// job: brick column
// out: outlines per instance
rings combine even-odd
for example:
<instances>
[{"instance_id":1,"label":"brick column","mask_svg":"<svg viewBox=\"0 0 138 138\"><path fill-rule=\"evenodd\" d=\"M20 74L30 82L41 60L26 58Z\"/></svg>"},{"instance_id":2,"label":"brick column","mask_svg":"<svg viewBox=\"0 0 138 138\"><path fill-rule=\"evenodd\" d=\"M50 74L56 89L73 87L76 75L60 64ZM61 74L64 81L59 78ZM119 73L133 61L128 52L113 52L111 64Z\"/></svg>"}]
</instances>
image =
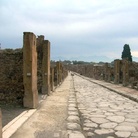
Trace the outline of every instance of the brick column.
<instances>
[{"instance_id":1,"label":"brick column","mask_svg":"<svg viewBox=\"0 0 138 138\"><path fill-rule=\"evenodd\" d=\"M50 42L48 40L44 40L43 47L43 53L42 68L42 78L43 82L42 87L42 93L45 94L49 95L50 93Z\"/></svg>"},{"instance_id":2,"label":"brick column","mask_svg":"<svg viewBox=\"0 0 138 138\"><path fill-rule=\"evenodd\" d=\"M114 77L114 83L117 83L117 85L120 81L120 60L118 59L114 61L114 75L115 79Z\"/></svg>"},{"instance_id":3,"label":"brick column","mask_svg":"<svg viewBox=\"0 0 138 138\"><path fill-rule=\"evenodd\" d=\"M51 91L54 91L54 68L52 67L51 66L50 70L51 82L50 80L51 87Z\"/></svg>"},{"instance_id":4,"label":"brick column","mask_svg":"<svg viewBox=\"0 0 138 138\"><path fill-rule=\"evenodd\" d=\"M33 33L29 32L24 32L23 45L23 76L24 90L25 90L23 102L24 107L32 108L36 108L38 105L38 98L37 81L37 60L36 43L36 37Z\"/></svg>"},{"instance_id":5,"label":"brick column","mask_svg":"<svg viewBox=\"0 0 138 138\"><path fill-rule=\"evenodd\" d=\"M2 119L1 108L0 111L0 138L2 138Z\"/></svg>"}]
</instances>

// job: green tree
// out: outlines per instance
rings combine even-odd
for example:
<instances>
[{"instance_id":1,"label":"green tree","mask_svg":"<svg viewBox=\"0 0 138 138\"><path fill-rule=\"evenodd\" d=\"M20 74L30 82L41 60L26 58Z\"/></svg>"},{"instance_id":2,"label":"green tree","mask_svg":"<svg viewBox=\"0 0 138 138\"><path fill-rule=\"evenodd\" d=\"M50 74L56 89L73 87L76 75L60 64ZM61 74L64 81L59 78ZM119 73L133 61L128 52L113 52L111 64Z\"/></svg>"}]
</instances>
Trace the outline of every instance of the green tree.
<instances>
[{"instance_id":1,"label":"green tree","mask_svg":"<svg viewBox=\"0 0 138 138\"><path fill-rule=\"evenodd\" d=\"M131 63L132 61L132 57L130 48L128 44L125 44L124 47L121 58L124 59L128 59Z\"/></svg>"}]
</instances>

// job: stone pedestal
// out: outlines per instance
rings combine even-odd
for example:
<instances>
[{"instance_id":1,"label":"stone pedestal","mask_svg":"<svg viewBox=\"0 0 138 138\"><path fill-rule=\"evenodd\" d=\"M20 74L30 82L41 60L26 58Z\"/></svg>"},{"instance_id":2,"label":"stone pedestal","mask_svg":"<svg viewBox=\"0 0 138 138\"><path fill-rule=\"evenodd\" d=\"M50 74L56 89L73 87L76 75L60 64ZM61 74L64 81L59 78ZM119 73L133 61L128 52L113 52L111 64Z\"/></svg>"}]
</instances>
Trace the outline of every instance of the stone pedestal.
<instances>
[{"instance_id":1,"label":"stone pedestal","mask_svg":"<svg viewBox=\"0 0 138 138\"><path fill-rule=\"evenodd\" d=\"M23 76L24 90L25 90L23 102L24 107L33 108L37 108L38 104L38 98L37 81L37 60L36 43L36 37L33 33L29 32L24 32L23 45Z\"/></svg>"},{"instance_id":2,"label":"stone pedestal","mask_svg":"<svg viewBox=\"0 0 138 138\"><path fill-rule=\"evenodd\" d=\"M48 40L44 40L43 47L43 53L42 68L42 78L43 82L42 87L42 93L45 94L49 95L50 93L50 42Z\"/></svg>"}]
</instances>

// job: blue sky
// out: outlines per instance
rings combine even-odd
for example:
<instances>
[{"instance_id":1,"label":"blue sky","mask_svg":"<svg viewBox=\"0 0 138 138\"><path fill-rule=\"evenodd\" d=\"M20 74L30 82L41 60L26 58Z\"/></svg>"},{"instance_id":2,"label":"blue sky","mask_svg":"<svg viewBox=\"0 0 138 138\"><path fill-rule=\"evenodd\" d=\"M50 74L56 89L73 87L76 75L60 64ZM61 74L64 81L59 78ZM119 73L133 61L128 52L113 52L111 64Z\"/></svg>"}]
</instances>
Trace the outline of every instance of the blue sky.
<instances>
[{"instance_id":1,"label":"blue sky","mask_svg":"<svg viewBox=\"0 0 138 138\"><path fill-rule=\"evenodd\" d=\"M137 16L138 12L138 0L74 0L17 0L0 0L0 42L2 48L18 48L22 47L23 43L23 32L32 32L37 35L44 35L46 40L49 40L51 43L51 58L62 58L69 59L74 58L82 60L88 60L88 59L92 61L94 57L98 57L104 60L108 58L109 61L113 59L120 58L122 53L124 44L129 44L131 49L132 56L138 58L138 20ZM134 58L137 62L138 59Z\"/></svg>"}]
</instances>

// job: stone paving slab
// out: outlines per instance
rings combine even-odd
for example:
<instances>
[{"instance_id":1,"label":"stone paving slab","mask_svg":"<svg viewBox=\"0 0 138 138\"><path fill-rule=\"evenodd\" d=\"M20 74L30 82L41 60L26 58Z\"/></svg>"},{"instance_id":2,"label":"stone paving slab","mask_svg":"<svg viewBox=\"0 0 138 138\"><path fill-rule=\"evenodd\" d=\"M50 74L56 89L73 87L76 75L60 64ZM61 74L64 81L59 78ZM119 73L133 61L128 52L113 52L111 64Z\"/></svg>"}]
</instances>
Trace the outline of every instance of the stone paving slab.
<instances>
[{"instance_id":1,"label":"stone paving slab","mask_svg":"<svg viewBox=\"0 0 138 138\"><path fill-rule=\"evenodd\" d=\"M63 131L59 130L54 132L56 133L51 132L46 128L49 115L45 116L48 110L47 100L45 103L47 110L45 109L39 110L40 114L34 113L38 116L42 116L45 118L45 122L33 123L33 121L38 121L32 118L28 123L36 125L37 129L36 134L38 134L36 138L43 138L47 136L53 136L47 138L138 138L138 103L132 101L127 98L117 94L117 90L122 93L127 93L129 89L124 88L124 90L122 86L119 86L100 81L89 79L85 77L73 75L73 76L69 75L65 82L63 86L61 85L57 93L57 94L62 92L65 96L66 98L68 97L67 113L68 115L65 121L67 121L66 127ZM28 126L27 123L20 129L21 130L14 135L13 134L13 138L18 138L19 135L27 132L26 136L31 135L29 128L31 127L32 135L35 131L33 125ZM57 96L62 97L55 94L53 96L53 100L57 98ZM69 90L69 95L63 93L63 91L68 93ZM48 104L50 105L54 102L52 101ZM58 101L60 106L63 104ZM42 123L44 127L39 126ZM53 119L54 118L54 114L52 114ZM116 93L112 92L116 90ZM134 94L137 92L133 92L133 96ZM55 120L49 120L50 122ZM49 129L51 126L49 123ZM54 108L52 110L54 113ZM5 127L4 131L7 129ZM112 91L110 91L111 89L112 87ZM135 99L137 95L136 93ZM49 112L51 112L50 108ZM50 98L47 99L50 100ZM41 130L44 129L44 131Z\"/></svg>"},{"instance_id":2,"label":"stone paving slab","mask_svg":"<svg viewBox=\"0 0 138 138\"><path fill-rule=\"evenodd\" d=\"M138 103L126 97L122 96L122 94L118 94L117 92L113 92L114 90L109 89L109 85L111 88L112 84L108 84L108 88L98 84L100 84L100 82L92 82L94 81L85 77L74 75L73 77L74 83L74 87L76 95L76 100L78 107L80 120L81 122L82 134L84 134L85 138L138 138ZM122 91L125 93L126 88L123 89L121 85L116 87L114 86L115 89L119 91L118 87L124 90Z\"/></svg>"},{"instance_id":3,"label":"stone paving slab","mask_svg":"<svg viewBox=\"0 0 138 138\"><path fill-rule=\"evenodd\" d=\"M110 83L100 80L97 80L83 76L76 73L75 74L77 75L92 82L102 86L117 93L122 95L128 98L137 102L138 102L138 90L127 87L125 87L121 85Z\"/></svg>"}]
</instances>

